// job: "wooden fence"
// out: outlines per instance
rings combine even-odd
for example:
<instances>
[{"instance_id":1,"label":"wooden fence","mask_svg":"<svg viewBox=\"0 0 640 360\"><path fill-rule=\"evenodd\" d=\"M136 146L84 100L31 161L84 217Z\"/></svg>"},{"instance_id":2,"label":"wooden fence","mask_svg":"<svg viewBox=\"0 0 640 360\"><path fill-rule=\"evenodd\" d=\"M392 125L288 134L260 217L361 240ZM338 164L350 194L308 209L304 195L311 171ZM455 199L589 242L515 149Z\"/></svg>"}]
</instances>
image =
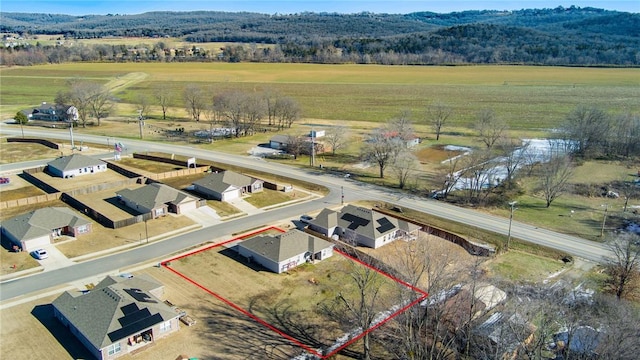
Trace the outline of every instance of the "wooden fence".
<instances>
[{"instance_id":1,"label":"wooden fence","mask_svg":"<svg viewBox=\"0 0 640 360\"><path fill-rule=\"evenodd\" d=\"M0 210L5 209L16 207L45 202L52 201L60 198L62 193L58 192L55 193L47 194L12 200L9 200L0 202Z\"/></svg>"},{"instance_id":2,"label":"wooden fence","mask_svg":"<svg viewBox=\"0 0 640 360\"><path fill-rule=\"evenodd\" d=\"M377 208L374 210L386 215L400 219L414 224L420 226L422 231L444 239L454 243L462 247L470 254L480 256L490 256L495 254L495 249L490 246L487 246L476 244L461 236L439 228L424 224L385 209Z\"/></svg>"},{"instance_id":3,"label":"wooden fence","mask_svg":"<svg viewBox=\"0 0 640 360\"><path fill-rule=\"evenodd\" d=\"M37 143L53 149L57 150L59 149L59 145L50 141L42 139L26 138L7 138L8 143L12 142L31 143Z\"/></svg>"},{"instance_id":4,"label":"wooden fence","mask_svg":"<svg viewBox=\"0 0 640 360\"><path fill-rule=\"evenodd\" d=\"M28 169L25 169L21 175L24 179L45 192L49 194L59 193L60 191L52 186L46 183L32 175L32 174L45 171L46 166L40 166L40 167Z\"/></svg>"}]
</instances>

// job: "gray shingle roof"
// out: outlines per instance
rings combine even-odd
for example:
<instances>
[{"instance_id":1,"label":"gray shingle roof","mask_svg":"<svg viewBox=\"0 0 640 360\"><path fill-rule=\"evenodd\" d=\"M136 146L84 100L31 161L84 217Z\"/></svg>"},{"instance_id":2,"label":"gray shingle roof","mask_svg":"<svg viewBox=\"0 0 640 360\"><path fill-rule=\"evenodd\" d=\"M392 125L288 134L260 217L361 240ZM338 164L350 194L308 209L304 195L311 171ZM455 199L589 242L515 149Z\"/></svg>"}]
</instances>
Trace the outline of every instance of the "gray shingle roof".
<instances>
[{"instance_id":1,"label":"gray shingle roof","mask_svg":"<svg viewBox=\"0 0 640 360\"><path fill-rule=\"evenodd\" d=\"M276 142L284 144L288 144L290 140L290 137L287 135L277 134L279 135L274 135L274 136L270 138L270 142Z\"/></svg>"},{"instance_id":2,"label":"gray shingle roof","mask_svg":"<svg viewBox=\"0 0 640 360\"><path fill-rule=\"evenodd\" d=\"M231 171L224 171L210 174L203 178L192 183L194 184L212 190L218 193L221 193L227 190L231 187L241 188L249 186L260 180L238 173Z\"/></svg>"},{"instance_id":3,"label":"gray shingle roof","mask_svg":"<svg viewBox=\"0 0 640 360\"><path fill-rule=\"evenodd\" d=\"M338 225L337 216L338 212L325 208L313 219L309 222L311 225L315 225L325 229L329 229Z\"/></svg>"},{"instance_id":4,"label":"gray shingle roof","mask_svg":"<svg viewBox=\"0 0 640 360\"><path fill-rule=\"evenodd\" d=\"M345 229L350 229L361 235L371 239L375 239L399 229L408 232L416 231L419 227L417 225L368 209L351 205L347 205L341 209L338 219L338 226Z\"/></svg>"},{"instance_id":5,"label":"gray shingle roof","mask_svg":"<svg viewBox=\"0 0 640 360\"><path fill-rule=\"evenodd\" d=\"M167 185L158 183L152 183L140 188L133 190L127 188L115 193L119 195L133 203L138 204L149 209L153 209L166 204L179 204L195 200L195 198L184 192L175 189Z\"/></svg>"},{"instance_id":6,"label":"gray shingle roof","mask_svg":"<svg viewBox=\"0 0 640 360\"><path fill-rule=\"evenodd\" d=\"M86 167L90 167L100 165L107 165L104 161L87 156L79 154L73 154L73 155L61 157L55 159L47 163L47 165L60 170L64 171L69 170L73 170Z\"/></svg>"},{"instance_id":7,"label":"gray shingle roof","mask_svg":"<svg viewBox=\"0 0 640 360\"><path fill-rule=\"evenodd\" d=\"M324 240L296 229L294 229L282 234L274 236L259 236L251 238L241 242L239 246L243 247L257 254L259 254L275 262L279 262L307 252L316 253L322 250L333 246L333 244Z\"/></svg>"},{"instance_id":8,"label":"gray shingle roof","mask_svg":"<svg viewBox=\"0 0 640 360\"><path fill-rule=\"evenodd\" d=\"M128 279L113 277L108 277L87 294L75 296L68 292L63 293L51 304L82 333L96 349L101 349L119 340L138 333L144 329L177 317L180 315L149 292L161 285L147 277L142 278L136 277Z\"/></svg>"},{"instance_id":9,"label":"gray shingle roof","mask_svg":"<svg viewBox=\"0 0 640 360\"><path fill-rule=\"evenodd\" d=\"M90 221L78 215L71 209L64 207L49 207L35 210L25 214L20 215L2 222L2 226L5 230L13 235L17 240L27 240L43 236L50 234L52 230L62 228L67 226L74 227L90 224Z\"/></svg>"}]
</instances>

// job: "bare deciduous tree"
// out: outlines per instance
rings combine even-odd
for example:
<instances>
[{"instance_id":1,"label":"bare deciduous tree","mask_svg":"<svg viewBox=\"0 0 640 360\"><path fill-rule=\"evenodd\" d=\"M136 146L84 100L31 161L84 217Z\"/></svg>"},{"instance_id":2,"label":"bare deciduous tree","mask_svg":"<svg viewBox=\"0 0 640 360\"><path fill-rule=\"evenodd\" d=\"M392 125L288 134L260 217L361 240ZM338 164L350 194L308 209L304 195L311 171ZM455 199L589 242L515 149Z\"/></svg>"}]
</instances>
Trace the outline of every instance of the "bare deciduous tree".
<instances>
[{"instance_id":1,"label":"bare deciduous tree","mask_svg":"<svg viewBox=\"0 0 640 360\"><path fill-rule=\"evenodd\" d=\"M485 145L487 149L492 149L496 143L504 134L507 129L507 125L504 121L497 117L494 111L490 109L484 109L476 114L476 118L475 127L481 140Z\"/></svg>"},{"instance_id":2,"label":"bare deciduous tree","mask_svg":"<svg viewBox=\"0 0 640 360\"><path fill-rule=\"evenodd\" d=\"M331 146L333 155L340 149L341 149L347 145L349 137L348 129L344 126L335 126L329 130L325 137L327 143Z\"/></svg>"},{"instance_id":3,"label":"bare deciduous tree","mask_svg":"<svg viewBox=\"0 0 640 360\"><path fill-rule=\"evenodd\" d=\"M502 164L506 171L506 177L504 181L507 188L512 188L512 184L514 179L514 175L517 169L522 166L525 161L526 161L528 148L530 143L525 141L524 145L520 139L503 138L499 141Z\"/></svg>"},{"instance_id":4,"label":"bare deciduous tree","mask_svg":"<svg viewBox=\"0 0 640 360\"><path fill-rule=\"evenodd\" d=\"M170 88L166 86L159 85L154 88L153 94L159 106L161 107L163 115L163 120L166 120L166 115L173 97L173 93L172 93Z\"/></svg>"},{"instance_id":5,"label":"bare deciduous tree","mask_svg":"<svg viewBox=\"0 0 640 360\"><path fill-rule=\"evenodd\" d=\"M89 103L90 111L92 115L97 121L97 126L101 126L101 119L108 116L110 111L113 107L112 97L109 90L103 85L96 83L89 83L87 88L89 99Z\"/></svg>"},{"instance_id":6,"label":"bare deciduous tree","mask_svg":"<svg viewBox=\"0 0 640 360\"><path fill-rule=\"evenodd\" d=\"M151 106L151 103L148 96L145 94L139 93L136 97L136 105L139 112L139 115L146 119L147 116Z\"/></svg>"},{"instance_id":7,"label":"bare deciduous tree","mask_svg":"<svg viewBox=\"0 0 640 360\"><path fill-rule=\"evenodd\" d=\"M439 141L440 136L443 128L453 112L452 108L446 104L438 101L434 103L427 108L427 119L435 133L436 137L436 141Z\"/></svg>"},{"instance_id":8,"label":"bare deciduous tree","mask_svg":"<svg viewBox=\"0 0 640 360\"><path fill-rule=\"evenodd\" d=\"M382 292L386 282L383 276L372 268L368 266L363 266L354 262L349 262L346 271L350 283L346 284L338 290L336 296L323 305L324 311L331 317L348 326L356 326L358 331L363 331L362 340L362 354L361 359L371 360L371 334L369 330L372 326L380 311L388 307L384 303ZM352 328L350 331L357 330Z\"/></svg>"},{"instance_id":9,"label":"bare deciduous tree","mask_svg":"<svg viewBox=\"0 0 640 360\"><path fill-rule=\"evenodd\" d=\"M384 171L394 160L396 156L404 147L401 140L397 138L389 136L387 129L375 129L364 142L361 148L361 158L365 161L376 163L379 168L379 174L380 178L384 178Z\"/></svg>"},{"instance_id":10,"label":"bare deciduous tree","mask_svg":"<svg viewBox=\"0 0 640 360\"><path fill-rule=\"evenodd\" d=\"M610 117L602 110L596 107L591 106L579 105L569 114L564 122L560 127L560 133L564 138L574 142L576 155L583 157L590 157L595 155L603 150L600 145L604 144L609 133L611 125Z\"/></svg>"},{"instance_id":11,"label":"bare deciduous tree","mask_svg":"<svg viewBox=\"0 0 640 360\"><path fill-rule=\"evenodd\" d=\"M568 156L556 155L552 155L549 161L541 164L539 169L540 189L542 192L546 202L546 208L550 207L551 203L565 192L569 185L569 181L573 173L573 166L571 160Z\"/></svg>"},{"instance_id":12,"label":"bare deciduous tree","mask_svg":"<svg viewBox=\"0 0 640 360\"><path fill-rule=\"evenodd\" d=\"M183 98L185 103L185 107L187 111L191 117L194 121L199 122L202 113L206 107L206 101L205 94L203 90L199 85L191 84L186 86L183 92Z\"/></svg>"},{"instance_id":13,"label":"bare deciduous tree","mask_svg":"<svg viewBox=\"0 0 640 360\"><path fill-rule=\"evenodd\" d=\"M398 179L398 185L400 189L404 189L410 177L415 171L415 170L419 164L419 162L416 156L406 149L400 152L395 158L391 165L391 169Z\"/></svg>"},{"instance_id":14,"label":"bare deciduous tree","mask_svg":"<svg viewBox=\"0 0 640 360\"><path fill-rule=\"evenodd\" d=\"M300 118L302 110L298 102L293 99L289 97L281 97L276 100L275 107L275 115L278 122L278 129L283 129L284 127L291 128L294 122Z\"/></svg>"},{"instance_id":15,"label":"bare deciduous tree","mask_svg":"<svg viewBox=\"0 0 640 360\"><path fill-rule=\"evenodd\" d=\"M640 285L638 282L640 267L640 236L632 234L621 234L612 239L609 245L613 258L609 259L607 265L607 272L610 277L608 283L613 293L620 299L631 293L635 292Z\"/></svg>"}]
</instances>

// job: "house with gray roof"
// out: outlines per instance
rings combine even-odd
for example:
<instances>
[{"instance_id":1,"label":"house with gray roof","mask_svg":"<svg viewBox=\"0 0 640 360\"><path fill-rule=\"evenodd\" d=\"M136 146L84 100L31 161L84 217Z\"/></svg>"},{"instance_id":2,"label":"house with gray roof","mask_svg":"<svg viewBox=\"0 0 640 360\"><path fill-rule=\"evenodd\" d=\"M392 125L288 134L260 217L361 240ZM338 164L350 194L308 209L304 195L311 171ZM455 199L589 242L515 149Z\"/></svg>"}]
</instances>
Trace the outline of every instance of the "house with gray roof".
<instances>
[{"instance_id":1,"label":"house with gray roof","mask_svg":"<svg viewBox=\"0 0 640 360\"><path fill-rule=\"evenodd\" d=\"M262 191L264 181L255 178L231 171L220 171L222 172L212 173L203 178L192 183L195 191L202 194L208 198L224 201L229 201L240 197L246 193L254 193Z\"/></svg>"},{"instance_id":2,"label":"house with gray roof","mask_svg":"<svg viewBox=\"0 0 640 360\"><path fill-rule=\"evenodd\" d=\"M325 209L315 218L308 223L310 229L329 237L336 237L345 242L355 245L377 248L398 239L412 239L416 237L420 227L412 223L369 209L352 205L347 205L337 212L329 209Z\"/></svg>"},{"instance_id":3,"label":"house with gray roof","mask_svg":"<svg viewBox=\"0 0 640 360\"><path fill-rule=\"evenodd\" d=\"M31 251L52 243L55 238L64 235L74 236L74 237L91 232L92 228L92 222L77 214L71 209L64 207L50 207L35 210L15 217L2 222L2 234L14 244L18 246L25 251Z\"/></svg>"},{"instance_id":4,"label":"house with gray roof","mask_svg":"<svg viewBox=\"0 0 640 360\"><path fill-rule=\"evenodd\" d=\"M65 156L57 158L47 163L47 170L51 175L64 178L72 178L72 177L98 173L107 171L107 163L99 159L79 154L72 154L74 155Z\"/></svg>"},{"instance_id":5,"label":"house with gray roof","mask_svg":"<svg viewBox=\"0 0 640 360\"><path fill-rule=\"evenodd\" d=\"M88 293L74 293L67 291L54 300L52 304L55 317L98 359L115 359L140 348L151 345L156 341L179 330L179 318L182 314L160 300L165 288L152 277L144 276L126 278L109 276L104 279Z\"/></svg>"},{"instance_id":6,"label":"house with gray roof","mask_svg":"<svg viewBox=\"0 0 640 360\"><path fill-rule=\"evenodd\" d=\"M264 235L258 236L242 241L237 245L239 254L250 261L258 263L270 271L277 273L282 273L302 264L309 261L318 261L323 260L333 255L333 250L334 244L296 229L277 235Z\"/></svg>"},{"instance_id":7,"label":"house with gray roof","mask_svg":"<svg viewBox=\"0 0 640 360\"><path fill-rule=\"evenodd\" d=\"M25 111L27 114L29 120L58 121L78 121L78 111L76 107L71 105L71 106L64 105L48 104L47 102L43 102L38 108L35 108L30 112Z\"/></svg>"},{"instance_id":8,"label":"house with gray roof","mask_svg":"<svg viewBox=\"0 0 640 360\"><path fill-rule=\"evenodd\" d=\"M269 146L273 149L282 150L286 150L291 142L291 140L290 136L286 135L278 134L270 138L269 142Z\"/></svg>"},{"instance_id":9,"label":"house with gray roof","mask_svg":"<svg viewBox=\"0 0 640 360\"><path fill-rule=\"evenodd\" d=\"M126 189L116 192L117 197L128 207L142 214L147 213L151 213L153 218L155 218L166 215L170 212L179 214L193 210L198 207L198 199L185 192L175 189L167 185L159 183L152 183L137 189Z\"/></svg>"}]
</instances>

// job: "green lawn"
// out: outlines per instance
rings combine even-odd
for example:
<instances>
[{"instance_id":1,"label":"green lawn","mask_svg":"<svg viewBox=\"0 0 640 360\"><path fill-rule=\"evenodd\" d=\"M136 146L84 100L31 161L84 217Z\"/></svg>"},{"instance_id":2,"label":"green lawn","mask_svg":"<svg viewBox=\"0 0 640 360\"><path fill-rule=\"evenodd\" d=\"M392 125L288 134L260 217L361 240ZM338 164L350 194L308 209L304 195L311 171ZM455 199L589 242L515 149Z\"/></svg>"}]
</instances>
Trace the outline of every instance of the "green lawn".
<instances>
[{"instance_id":1,"label":"green lawn","mask_svg":"<svg viewBox=\"0 0 640 360\"><path fill-rule=\"evenodd\" d=\"M533 282L540 283L551 275L569 267L571 265L566 265L560 260L553 260L548 258L512 250L489 261L486 266L492 278L495 277L517 282Z\"/></svg>"},{"instance_id":2,"label":"green lawn","mask_svg":"<svg viewBox=\"0 0 640 360\"><path fill-rule=\"evenodd\" d=\"M5 68L0 70L3 81L0 98L2 116L7 117L21 107L27 108L43 101L53 101L56 92L64 88L66 79L81 77L102 81L113 81L121 77L135 77L138 82L114 90L114 95L123 102L131 102L140 93L151 95L154 87L159 85L173 89L173 114L184 115L181 91L187 84L198 83L216 93L228 90L259 91L269 88L300 101L305 118L356 121L384 121L399 114L402 110L412 110L417 119L423 116L425 106L436 99L450 104L455 111L449 125L466 126L471 123L476 112L484 108L491 108L508 122L512 129L535 129L555 127L576 105L584 103L599 106L613 112L625 111L638 112L640 108L640 89L637 84L640 80L640 69L575 68L512 66L477 66L455 67L354 65L230 63L74 63L68 64ZM158 109L153 109L153 116L158 116Z\"/></svg>"}]
</instances>

